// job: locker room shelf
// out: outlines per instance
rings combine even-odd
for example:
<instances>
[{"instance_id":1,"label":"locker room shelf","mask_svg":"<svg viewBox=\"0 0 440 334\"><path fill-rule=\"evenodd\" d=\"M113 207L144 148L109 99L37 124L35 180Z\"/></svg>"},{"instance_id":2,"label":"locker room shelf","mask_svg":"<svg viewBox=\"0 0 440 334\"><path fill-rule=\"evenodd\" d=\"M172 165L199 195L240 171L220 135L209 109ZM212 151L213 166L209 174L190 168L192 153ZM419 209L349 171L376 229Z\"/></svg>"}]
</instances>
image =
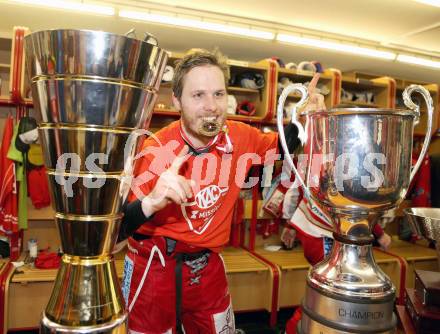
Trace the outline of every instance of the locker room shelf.
<instances>
[{"instance_id":1,"label":"locker room shelf","mask_svg":"<svg viewBox=\"0 0 440 334\"><path fill-rule=\"evenodd\" d=\"M393 239L389 252L397 254L405 258L409 262L414 261L437 260L437 254L435 250L428 247L426 242L420 241L415 244L401 240Z\"/></svg>"},{"instance_id":2,"label":"locker room shelf","mask_svg":"<svg viewBox=\"0 0 440 334\"><path fill-rule=\"evenodd\" d=\"M227 274L239 273L258 272L268 271L269 269L265 264L251 256L250 253L242 249L229 247L222 252L222 256L225 264ZM55 278L57 270L55 269L42 269L34 268L32 265L28 264L17 269L12 280L13 283L26 282L30 282L53 281ZM118 277L122 277L123 269L123 262L124 252L120 252L115 257L115 261Z\"/></svg>"},{"instance_id":3,"label":"locker room shelf","mask_svg":"<svg viewBox=\"0 0 440 334\"><path fill-rule=\"evenodd\" d=\"M228 89L227 90L231 92L245 93L254 94L259 94L260 91L257 89L244 88L240 87L230 86L226 88Z\"/></svg>"},{"instance_id":4,"label":"locker room shelf","mask_svg":"<svg viewBox=\"0 0 440 334\"><path fill-rule=\"evenodd\" d=\"M11 280L12 283L21 283L25 284L35 282L54 282L58 269L40 269L36 268L31 264L25 264L25 265L16 269L14 274ZM123 271L124 253L120 252L115 255L115 261L116 271L119 278L122 278ZM26 257L26 253L23 253L20 260L24 261Z\"/></svg>"},{"instance_id":5,"label":"locker room shelf","mask_svg":"<svg viewBox=\"0 0 440 334\"><path fill-rule=\"evenodd\" d=\"M258 310L265 309L270 311L272 296L272 288L273 278L268 266L243 249L228 247L222 253L227 273L227 277L235 311ZM8 292L5 298L9 308L8 329L38 327L40 316L48 301L57 273L57 269L38 269L27 263L26 265L15 270L8 287ZM123 267L125 252L115 254L115 263L117 275L121 280L123 273ZM21 261L25 259L26 254L22 253ZM258 290L262 293L254 293Z\"/></svg>"},{"instance_id":6,"label":"locker room shelf","mask_svg":"<svg viewBox=\"0 0 440 334\"><path fill-rule=\"evenodd\" d=\"M273 252L266 250L262 247L257 247L255 252L279 267L281 271L280 284L279 307L288 307L300 304L305 292L306 280L306 276L310 266L308 262L304 257L301 246L289 251L283 250ZM374 254L376 261L384 272L388 275L395 285L400 291L400 286L402 269L398 259L390 255L386 254L374 249Z\"/></svg>"},{"instance_id":7,"label":"locker room shelf","mask_svg":"<svg viewBox=\"0 0 440 334\"><path fill-rule=\"evenodd\" d=\"M439 271L439 266L437 254L435 250L427 247L427 242L423 240L420 241L415 244L407 242L393 238L392 244L388 252L392 254L395 254L403 258L407 263L406 278L406 282L405 286L410 288L414 287L414 283L415 277L414 270L418 269L423 270Z\"/></svg>"},{"instance_id":8,"label":"locker room shelf","mask_svg":"<svg viewBox=\"0 0 440 334\"><path fill-rule=\"evenodd\" d=\"M256 258L246 250L239 248L227 247L222 252L222 256L224 260L228 283L235 311L240 311L259 310L264 309L270 312L272 300L273 274L267 265L260 260ZM259 294L254 292L259 290Z\"/></svg>"},{"instance_id":9,"label":"locker room shelf","mask_svg":"<svg viewBox=\"0 0 440 334\"><path fill-rule=\"evenodd\" d=\"M225 264L227 274L237 273L254 272L258 272L267 271L270 269L260 261L254 258L246 251L242 249L229 247L222 252L222 256Z\"/></svg>"}]
</instances>

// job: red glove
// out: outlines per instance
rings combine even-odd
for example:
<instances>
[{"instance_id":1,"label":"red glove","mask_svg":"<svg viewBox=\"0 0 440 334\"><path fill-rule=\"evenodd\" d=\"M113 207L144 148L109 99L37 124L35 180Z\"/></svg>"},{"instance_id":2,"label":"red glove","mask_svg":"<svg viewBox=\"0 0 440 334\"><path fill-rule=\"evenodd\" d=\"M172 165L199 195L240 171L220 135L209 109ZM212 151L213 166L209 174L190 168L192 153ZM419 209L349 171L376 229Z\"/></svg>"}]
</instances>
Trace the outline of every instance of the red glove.
<instances>
[{"instance_id":1,"label":"red glove","mask_svg":"<svg viewBox=\"0 0 440 334\"><path fill-rule=\"evenodd\" d=\"M41 269L58 269L60 266L61 259L58 255L57 253L41 252L40 252L35 260L35 267Z\"/></svg>"}]
</instances>

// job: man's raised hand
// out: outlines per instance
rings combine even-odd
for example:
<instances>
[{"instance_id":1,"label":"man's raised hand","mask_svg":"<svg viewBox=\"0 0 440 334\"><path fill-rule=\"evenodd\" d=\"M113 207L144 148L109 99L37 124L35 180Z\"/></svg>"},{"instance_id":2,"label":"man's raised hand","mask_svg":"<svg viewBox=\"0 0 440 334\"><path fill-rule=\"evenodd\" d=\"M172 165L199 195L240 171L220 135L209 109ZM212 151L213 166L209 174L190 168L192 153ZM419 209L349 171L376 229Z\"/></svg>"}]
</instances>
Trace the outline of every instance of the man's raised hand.
<instances>
[{"instance_id":1,"label":"man's raised hand","mask_svg":"<svg viewBox=\"0 0 440 334\"><path fill-rule=\"evenodd\" d=\"M178 174L181 168L188 158L189 147L185 145L173 161L170 167L164 172L160 176L156 184L152 190L142 201L142 209L146 217L148 217L160 210L170 203L173 202L179 205L186 202L193 196L192 185L192 181Z\"/></svg>"}]
</instances>

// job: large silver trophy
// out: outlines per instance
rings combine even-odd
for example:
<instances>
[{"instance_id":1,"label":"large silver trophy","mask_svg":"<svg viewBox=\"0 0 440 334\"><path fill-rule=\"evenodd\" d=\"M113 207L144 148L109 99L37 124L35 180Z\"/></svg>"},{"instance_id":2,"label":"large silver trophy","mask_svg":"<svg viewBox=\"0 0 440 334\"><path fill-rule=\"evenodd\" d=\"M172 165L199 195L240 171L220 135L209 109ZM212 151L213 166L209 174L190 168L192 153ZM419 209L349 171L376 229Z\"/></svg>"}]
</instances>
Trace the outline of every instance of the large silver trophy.
<instances>
[{"instance_id":1,"label":"large silver trophy","mask_svg":"<svg viewBox=\"0 0 440 334\"><path fill-rule=\"evenodd\" d=\"M136 141L128 142L134 129L148 127L167 56L155 43L98 31L72 30L47 30L33 33L25 38L26 59L29 76L32 82L32 92L35 108L42 114L39 129L49 181L56 221L64 254L52 294L43 315L40 328L42 333L127 333L127 316L115 268L112 251L116 241L122 216L121 205L129 188L123 187L124 169L134 150L126 147Z\"/></svg>"},{"instance_id":2,"label":"large silver trophy","mask_svg":"<svg viewBox=\"0 0 440 334\"><path fill-rule=\"evenodd\" d=\"M419 167L430 141L432 126L433 103L428 91L424 87L412 85L406 88L403 94L404 101L409 110L378 109L372 108L337 108L326 111L318 110L297 115L297 111L307 103L308 97L307 88L300 84L294 84L285 88L279 99L277 114L277 124L286 159L304 189L304 193L309 202L318 204L315 209L322 210L332 218L334 245L328 258L313 267L308 273L306 292L302 305L303 316L298 328L299 333L395 333L396 318L393 312L395 296L395 287L374 261L372 249L372 224L383 212L398 205L404 198L411 180ZM297 124L305 144L305 156L299 158L298 164L304 163L306 168L297 170L288 151L283 129L283 109L286 98L292 91L301 94L301 98L292 111L292 122ZM427 133L420 157L411 172L411 161L413 130L420 116L419 106L410 99L414 92L420 93L427 103L428 121Z\"/></svg>"}]
</instances>

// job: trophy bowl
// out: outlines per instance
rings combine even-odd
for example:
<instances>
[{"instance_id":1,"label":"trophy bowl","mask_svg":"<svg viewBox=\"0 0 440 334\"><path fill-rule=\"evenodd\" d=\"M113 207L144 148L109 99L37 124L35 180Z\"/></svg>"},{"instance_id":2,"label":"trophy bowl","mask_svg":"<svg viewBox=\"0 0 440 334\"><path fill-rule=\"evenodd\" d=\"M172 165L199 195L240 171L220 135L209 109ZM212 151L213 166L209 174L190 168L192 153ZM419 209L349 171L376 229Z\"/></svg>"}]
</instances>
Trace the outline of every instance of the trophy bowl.
<instances>
[{"instance_id":1,"label":"trophy bowl","mask_svg":"<svg viewBox=\"0 0 440 334\"><path fill-rule=\"evenodd\" d=\"M438 245L440 242L440 208L424 208L420 207L418 208L408 208L404 210L406 216L410 225L412 231L416 234L422 236L426 239L430 241L435 241Z\"/></svg>"},{"instance_id":2,"label":"trophy bowl","mask_svg":"<svg viewBox=\"0 0 440 334\"><path fill-rule=\"evenodd\" d=\"M407 218L411 229L414 234L424 237L427 240L435 243L436 253L437 251L438 266L438 270L440 270L440 208L429 208L419 207L417 208L408 208L404 210L404 212Z\"/></svg>"}]
</instances>

